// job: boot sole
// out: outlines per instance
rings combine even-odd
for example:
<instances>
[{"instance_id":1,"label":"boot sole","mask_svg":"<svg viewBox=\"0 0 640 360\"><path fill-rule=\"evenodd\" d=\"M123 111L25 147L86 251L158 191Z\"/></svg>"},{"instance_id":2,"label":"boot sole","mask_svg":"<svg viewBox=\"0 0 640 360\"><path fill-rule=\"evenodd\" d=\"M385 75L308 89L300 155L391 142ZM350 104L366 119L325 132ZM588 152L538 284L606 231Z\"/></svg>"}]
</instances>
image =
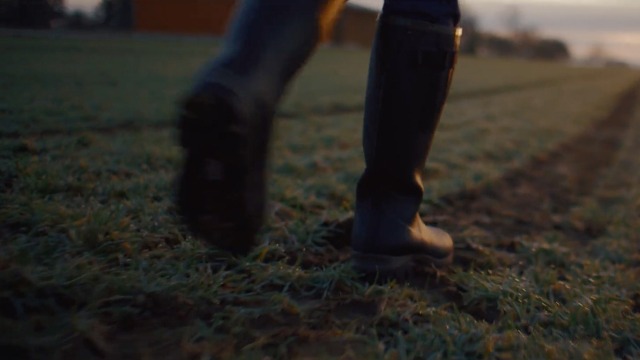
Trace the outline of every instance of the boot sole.
<instances>
[{"instance_id":1,"label":"boot sole","mask_svg":"<svg viewBox=\"0 0 640 360\"><path fill-rule=\"evenodd\" d=\"M453 260L453 252L444 258L436 258L428 255L420 254L414 254L403 256L392 256L369 254L365 254L353 251L351 259L353 269L368 278L372 277L384 281L392 279L405 280L413 273L415 269L428 267L443 268L452 264Z\"/></svg>"},{"instance_id":2,"label":"boot sole","mask_svg":"<svg viewBox=\"0 0 640 360\"><path fill-rule=\"evenodd\" d=\"M191 231L209 243L227 251L235 253L246 253L254 243L256 230L242 224L249 224L245 200L249 165L246 140L230 130L231 119L224 119L216 123L215 119L229 109L220 110L222 103L216 104L195 98L184 105L179 121L180 142L185 151L185 162L178 182L177 201L178 211L184 218ZM224 116L232 117L231 112Z\"/></svg>"}]
</instances>

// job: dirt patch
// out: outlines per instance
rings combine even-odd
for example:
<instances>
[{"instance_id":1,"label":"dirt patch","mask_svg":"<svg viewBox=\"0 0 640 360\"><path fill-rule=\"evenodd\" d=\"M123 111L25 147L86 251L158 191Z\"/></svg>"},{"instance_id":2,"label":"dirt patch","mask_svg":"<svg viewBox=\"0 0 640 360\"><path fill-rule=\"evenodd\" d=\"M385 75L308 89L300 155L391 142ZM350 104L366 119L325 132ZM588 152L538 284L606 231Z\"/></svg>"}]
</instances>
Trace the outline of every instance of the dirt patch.
<instances>
[{"instance_id":1,"label":"dirt patch","mask_svg":"<svg viewBox=\"0 0 640 360\"><path fill-rule=\"evenodd\" d=\"M533 159L523 167L512 170L496 181L479 188L448 195L440 199L440 206L435 215L425 216L425 221L452 230L454 235L461 234L471 228L476 228L497 240L501 248L508 251L514 251L513 239L519 236L554 231L564 233L568 238L583 241L598 237L606 231L606 224L585 224L571 220L570 211L586 196L590 194L601 173L611 165L622 144L621 140L633 117L632 113L640 92L640 83L636 83L621 95L611 112L582 133L561 144L554 149Z\"/></svg>"}]
</instances>

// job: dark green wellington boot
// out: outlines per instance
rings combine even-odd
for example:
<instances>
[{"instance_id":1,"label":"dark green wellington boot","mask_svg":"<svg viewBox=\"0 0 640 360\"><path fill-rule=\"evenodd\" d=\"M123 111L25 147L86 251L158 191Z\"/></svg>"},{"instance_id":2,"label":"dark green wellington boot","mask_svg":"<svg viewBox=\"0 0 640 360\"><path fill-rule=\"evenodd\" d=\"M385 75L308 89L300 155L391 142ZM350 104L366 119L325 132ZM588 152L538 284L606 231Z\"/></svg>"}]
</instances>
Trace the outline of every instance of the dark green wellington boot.
<instances>
[{"instance_id":1,"label":"dark green wellington boot","mask_svg":"<svg viewBox=\"0 0 640 360\"><path fill-rule=\"evenodd\" d=\"M422 173L437 125L447 96L456 59L461 30L451 26L433 24L419 19L382 13L371 58L365 110L363 140L366 168L358 183L354 225L352 235L352 262L355 270L362 273L401 277L416 266L446 266L453 261L453 240L445 231L424 225L418 213L423 196Z\"/></svg>"},{"instance_id":2,"label":"dark green wellington boot","mask_svg":"<svg viewBox=\"0 0 640 360\"><path fill-rule=\"evenodd\" d=\"M228 251L239 253L247 252L254 243L256 234L262 224L265 204L265 171L272 120L276 106L290 80L305 62L321 39L325 37L344 0L244 0L229 31L221 54L203 70L181 107L179 123L180 141L185 151L184 166L178 179L177 200L178 210L193 231L213 245Z\"/></svg>"}]
</instances>

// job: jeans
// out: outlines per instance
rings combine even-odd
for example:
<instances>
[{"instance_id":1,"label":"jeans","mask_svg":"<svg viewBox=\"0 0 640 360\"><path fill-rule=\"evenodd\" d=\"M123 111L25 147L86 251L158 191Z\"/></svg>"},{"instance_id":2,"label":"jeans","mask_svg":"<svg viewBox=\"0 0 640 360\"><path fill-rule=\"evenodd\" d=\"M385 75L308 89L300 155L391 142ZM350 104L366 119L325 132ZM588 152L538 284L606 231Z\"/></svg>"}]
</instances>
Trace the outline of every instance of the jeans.
<instances>
[{"instance_id":1,"label":"jeans","mask_svg":"<svg viewBox=\"0 0 640 360\"><path fill-rule=\"evenodd\" d=\"M451 25L456 26L460 20L460 10L458 0L385 0L384 3L383 11L417 18L426 19L431 22L443 25Z\"/></svg>"},{"instance_id":2,"label":"jeans","mask_svg":"<svg viewBox=\"0 0 640 360\"><path fill-rule=\"evenodd\" d=\"M317 21L322 8L330 1L343 1L341 0L243 0L229 30L221 54L206 66L197 78L194 92L210 83L215 83L235 95L236 107L246 112L246 117L253 117L255 113L265 111L257 107L274 110L286 86L311 54L317 43L319 30ZM408 18L412 18L452 28L458 24L460 17L459 0L384 0L383 12Z\"/></svg>"}]
</instances>

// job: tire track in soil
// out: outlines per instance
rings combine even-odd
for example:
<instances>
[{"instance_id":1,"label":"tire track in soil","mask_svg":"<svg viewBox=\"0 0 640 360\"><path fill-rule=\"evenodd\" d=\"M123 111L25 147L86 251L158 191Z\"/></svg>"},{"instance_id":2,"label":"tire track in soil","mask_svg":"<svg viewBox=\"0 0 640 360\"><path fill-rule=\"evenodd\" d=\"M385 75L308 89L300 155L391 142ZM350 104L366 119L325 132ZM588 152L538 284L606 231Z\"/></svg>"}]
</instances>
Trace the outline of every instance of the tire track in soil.
<instances>
[{"instance_id":1,"label":"tire track in soil","mask_svg":"<svg viewBox=\"0 0 640 360\"><path fill-rule=\"evenodd\" d=\"M570 220L571 209L592 192L601 173L609 168L621 147L624 133L631 123L634 111L640 110L636 105L640 95L640 80L621 95L609 114L578 135L562 143L550 151L536 157L523 166L510 171L500 178L483 186L450 194L441 198L432 213L422 218L426 223L447 229L455 239L468 239L475 236L469 234L470 229L474 234L480 233L483 240L457 241L454 265L467 269L471 267L488 268L499 266L513 266L516 262L515 254L518 244L518 237L527 236L553 231L565 236L566 246L578 246L605 233L606 227L573 225ZM463 290L446 277L439 276L438 271L430 269L416 269L417 274L408 282L418 288L429 288L431 294L444 303L452 303L461 311L467 312L476 319L493 323L501 316L497 306L486 305L481 307L463 303ZM347 252L353 219L348 219L323 225L332 231L326 240L343 255Z\"/></svg>"},{"instance_id":2,"label":"tire track in soil","mask_svg":"<svg viewBox=\"0 0 640 360\"><path fill-rule=\"evenodd\" d=\"M622 145L622 139L632 120L640 92L640 82L636 82L620 96L609 114L578 135L562 143L550 151L535 157L522 167L510 171L497 180L476 189L465 190L442 197L434 213L423 218L427 223L451 229L452 235L461 238L467 229L474 228L479 229L492 239L492 246L507 251L514 251L514 238L553 231L558 232L573 240L566 245L578 245L582 242L601 236L607 230L605 225L591 224L573 224L570 217L571 210L590 194L600 176L613 162ZM474 261L475 250L459 243L456 263L465 267ZM466 258L466 251L471 250L471 256Z\"/></svg>"},{"instance_id":3,"label":"tire track in soil","mask_svg":"<svg viewBox=\"0 0 640 360\"><path fill-rule=\"evenodd\" d=\"M622 144L621 140L625 130L629 127L636 102L640 94L640 80L622 94L608 115L594 123L586 130L549 151L535 157L523 166L509 171L500 178L483 186L446 195L440 198L432 214L423 217L426 223L446 228L454 235L462 235L467 228L475 227L487 232L502 240L554 230L563 232L580 240L588 240L602 234L607 229L587 226L583 228L567 225L566 220L569 211L590 193L601 172L611 164ZM347 247L352 223L352 218L337 222L325 224L334 230L328 241L337 248Z\"/></svg>"},{"instance_id":4,"label":"tire track in soil","mask_svg":"<svg viewBox=\"0 0 640 360\"><path fill-rule=\"evenodd\" d=\"M510 171L498 179L484 186L446 195L440 198L432 214L423 217L426 223L449 229L453 235L459 235L471 227L477 227L504 241L518 236L529 235L554 230L558 230L579 240L589 240L602 234L607 229L590 227L579 229L567 226L565 220L568 211L590 193L600 173L610 165L622 145L621 141L625 130L630 126L635 103L640 96L640 82L637 82L620 96L616 104L608 115L592 124L588 129L564 142L550 151L536 157L523 166ZM334 230L328 241L337 248L347 247L352 223L352 218L325 225Z\"/></svg>"},{"instance_id":5,"label":"tire track in soil","mask_svg":"<svg viewBox=\"0 0 640 360\"><path fill-rule=\"evenodd\" d=\"M590 76L570 76L548 79L544 79L522 83L496 86L482 89L470 90L464 90L459 92L451 93L448 98L447 102L450 103L481 98L487 98L504 94L538 89L551 87L563 84L568 82L589 79L596 79L602 76L601 74L593 74ZM343 104L335 103L325 105L321 107L310 107L303 111L284 111L277 114L277 117L283 119L293 119L308 116L317 117L340 116L357 114L364 112L364 103L358 104Z\"/></svg>"},{"instance_id":6,"label":"tire track in soil","mask_svg":"<svg viewBox=\"0 0 640 360\"><path fill-rule=\"evenodd\" d=\"M102 135L117 135L121 133L126 133L172 129L176 124L172 117L171 119L157 120L151 123L140 123L135 119L128 119L113 125L102 124L92 127L86 127L74 129L48 129L41 131L10 131L4 132L0 130L0 139L45 138L59 136L72 136L87 133ZM514 84L478 90L468 90L455 94L451 94L449 101L451 103L466 100L496 96L508 93L551 87L570 81L586 79L585 77L569 76L564 78L546 79L520 84ZM329 104L322 107L312 107L302 113L297 111L282 111L276 114L276 118L282 120L306 117L318 117L341 116L363 113L365 104ZM594 75L589 78L596 79L602 75Z\"/></svg>"},{"instance_id":7,"label":"tire track in soil","mask_svg":"<svg viewBox=\"0 0 640 360\"><path fill-rule=\"evenodd\" d=\"M440 226L450 231L454 239L469 239L468 230L481 234L479 240L457 241L454 263L465 270L473 266L488 268L517 266L518 259L515 254L519 245L518 238L553 232L562 236L563 246L579 248L586 242L602 235L608 230L604 224L574 224L571 220L571 210L592 193L601 174L609 169L623 145L624 135L639 108L636 103L640 97L640 80L621 95L608 115L594 123L583 132L559 145L555 148L534 158L524 166L508 172L496 181L475 189L465 190L442 197L432 215L423 218L427 223ZM497 303L467 304L463 301L465 290L446 278L440 282L432 276L424 276L413 285L434 289L434 295L446 303L452 303L461 311L466 312L478 320L493 323L501 317Z\"/></svg>"},{"instance_id":8,"label":"tire track in soil","mask_svg":"<svg viewBox=\"0 0 640 360\"><path fill-rule=\"evenodd\" d=\"M455 238L464 238L466 231L472 228L479 229L492 239L492 245L507 251L513 251L514 241L516 237L552 231L558 231L578 241L587 241L603 234L607 229L594 225L578 226L572 225L568 218L570 210L590 193L601 172L607 169L614 159L622 144L621 140L625 130L629 127L636 102L640 94L640 82L637 82L622 94L608 115L594 123L586 130L549 151L537 156L521 167L511 170L500 178L483 186L446 195L440 198L432 213L423 218L428 224L442 227L450 231ZM327 240L337 249L348 246L352 222L350 218L342 221L324 224L332 230ZM466 244L457 244L456 264L467 268L474 259L465 252L477 253L479 249L471 249Z\"/></svg>"}]
</instances>

